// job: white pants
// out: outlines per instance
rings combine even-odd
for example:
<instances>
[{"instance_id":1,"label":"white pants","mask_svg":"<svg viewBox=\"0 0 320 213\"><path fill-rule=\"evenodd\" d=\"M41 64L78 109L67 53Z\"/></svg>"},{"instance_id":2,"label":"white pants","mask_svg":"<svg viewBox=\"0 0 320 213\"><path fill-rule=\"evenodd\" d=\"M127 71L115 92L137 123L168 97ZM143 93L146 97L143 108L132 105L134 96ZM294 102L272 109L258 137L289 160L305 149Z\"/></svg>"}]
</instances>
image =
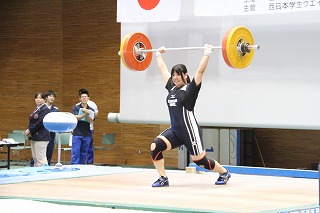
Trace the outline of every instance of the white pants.
<instances>
[{"instance_id":1,"label":"white pants","mask_svg":"<svg viewBox=\"0 0 320 213\"><path fill-rule=\"evenodd\" d=\"M50 141L31 141L31 145L32 155L34 162L34 167L40 167L38 166L48 165L47 157L46 156L46 152L47 146L49 142Z\"/></svg>"}]
</instances>

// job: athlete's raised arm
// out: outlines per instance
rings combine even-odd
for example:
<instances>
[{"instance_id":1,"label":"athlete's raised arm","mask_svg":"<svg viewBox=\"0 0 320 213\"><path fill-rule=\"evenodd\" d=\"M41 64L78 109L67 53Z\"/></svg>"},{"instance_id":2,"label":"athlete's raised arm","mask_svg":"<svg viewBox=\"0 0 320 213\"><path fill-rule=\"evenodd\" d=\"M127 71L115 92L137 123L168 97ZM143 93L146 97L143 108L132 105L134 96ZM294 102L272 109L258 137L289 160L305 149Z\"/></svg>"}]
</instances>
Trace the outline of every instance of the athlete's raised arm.
<instances>
[{"instance_id":1,"label":"athlete's raised arm","mask_svg":"<svg viewBox=\"0 0 320 213\"><path fill-rule=\"evenodd\" d=\"M163 77L164 82L167 83L168 79L170 78L170 74L166 65L162 57L162 55L165 51L165 47L163 46L159 48L156 52L157 63L161 73Z\"/></svg>"},{"instance_id":2,"label":"athlete's raised arm","mask_svg":"<svg viewBox=\"0 0 320 213\"><path fill-rule=\"evenodd\" d=\"M211 45L206 44L205 46L204 44L204 53L202 58L200 62L194 77L196 85L198 85L202 82L202 78L207 66L209 61L209 57L210 55L213 51L213 46Z\"/></svg>"}]
</instances>

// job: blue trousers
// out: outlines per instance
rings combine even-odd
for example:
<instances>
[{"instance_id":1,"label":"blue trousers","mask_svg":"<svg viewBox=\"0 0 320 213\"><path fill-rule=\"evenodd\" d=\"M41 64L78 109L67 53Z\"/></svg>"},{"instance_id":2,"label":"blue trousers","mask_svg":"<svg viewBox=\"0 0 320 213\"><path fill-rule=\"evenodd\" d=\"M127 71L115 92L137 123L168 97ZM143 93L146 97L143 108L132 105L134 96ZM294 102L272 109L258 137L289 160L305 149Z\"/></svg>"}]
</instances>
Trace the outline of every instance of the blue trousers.
<instances>
[{"instance_id":1,"label":"blue trousers","mask_svg":"<svg viewBox=\"0 0 320 213\"><path fill-rule=\"evenodd\" d=\"M93 136L94 130L91 130L92 134L92 138L89 145L87 156L86 163L89 164L93 164L94 162L94 151L93 140Z\"/></svg>"},{"instance_id":2,"label":"blue trousers","mask_svg":"<svg viewBox=\"0 0 320 213\"><path fill-rule=\"evenodd\" d=\"M71 164L86 164L87 154L90 142L92 139L92 137L90 136L77 136L73 135L72 137L72 141L71 160Z\"/></svg>"}]
</instances>

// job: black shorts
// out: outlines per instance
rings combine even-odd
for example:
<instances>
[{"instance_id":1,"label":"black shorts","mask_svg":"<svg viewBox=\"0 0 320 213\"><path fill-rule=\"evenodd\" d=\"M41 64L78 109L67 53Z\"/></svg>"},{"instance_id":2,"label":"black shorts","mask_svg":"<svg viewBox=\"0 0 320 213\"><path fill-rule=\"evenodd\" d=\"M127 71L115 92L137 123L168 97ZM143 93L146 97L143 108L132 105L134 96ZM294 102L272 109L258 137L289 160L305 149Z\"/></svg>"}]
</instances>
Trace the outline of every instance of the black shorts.
<instances>
[{"instance_id":1,"label":"black shorts","mask_svg":"<svg viewBox=\"0 0 320 213\"><path fill-rule=\"evenodd\" d=\"M197 137L197 140L193 141L192 141L188 138L190 137L186 137L185 134L179 134L179 136L178 138L178 134L175 132L170 128L168 128L160 134L162 136L166 138L170 143L172 147L172 149L185 145L185 146L190 154L196 156L201 154L204 150L201 138L200 131ZM185 137L180 137L183 136Z\"/></svg>"}]
</instances>

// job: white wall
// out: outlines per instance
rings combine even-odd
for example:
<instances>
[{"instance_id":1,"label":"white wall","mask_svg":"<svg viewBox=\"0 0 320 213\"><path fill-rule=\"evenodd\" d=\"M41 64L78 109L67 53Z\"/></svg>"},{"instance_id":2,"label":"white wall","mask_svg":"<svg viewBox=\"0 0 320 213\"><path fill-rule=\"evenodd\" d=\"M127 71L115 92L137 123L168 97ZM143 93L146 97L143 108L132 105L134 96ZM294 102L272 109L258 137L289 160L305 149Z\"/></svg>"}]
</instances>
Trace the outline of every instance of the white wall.
<instances>
[{"instance_id":1,"label":"white wall","mask_svg":"<svg viewBox=\"0 0 320 213\"><path fill-rule=\"evenodd\" d=\"M195 110L200 125L226 127L248 127L302 129L320 129L320 72L319 68L320 62L319 52L320 46L320 15L319 11L267 15L216 17L193 17L193 1L183 1L182 13L179 21L175 22L141 23L121 23L121 38L131 32L142 32L148 36L154 48L162 46L173 47L203 46L206 42L220 47L225 32L231 27L242 25L250 29L255 39L255 43L260 45L261 49L256 51L251 64L247 68L239 70L229 68L224 62L221 50L216 50L212 55L204 77L202 86ZM130 123L143 123L156 124L169 122L169 116L165 102L166 94L165 85L158 69L154 58L149 68L142 72L129 71L121 62L121 91L120 110L119 114L109 114L109 121L114 122L117 116L117 122ZM192 78L203 53L200 49L199 50L169 51L163 54L169 68L178 63L185 63L188 69Z\"/></svg>"}]
</instances>

